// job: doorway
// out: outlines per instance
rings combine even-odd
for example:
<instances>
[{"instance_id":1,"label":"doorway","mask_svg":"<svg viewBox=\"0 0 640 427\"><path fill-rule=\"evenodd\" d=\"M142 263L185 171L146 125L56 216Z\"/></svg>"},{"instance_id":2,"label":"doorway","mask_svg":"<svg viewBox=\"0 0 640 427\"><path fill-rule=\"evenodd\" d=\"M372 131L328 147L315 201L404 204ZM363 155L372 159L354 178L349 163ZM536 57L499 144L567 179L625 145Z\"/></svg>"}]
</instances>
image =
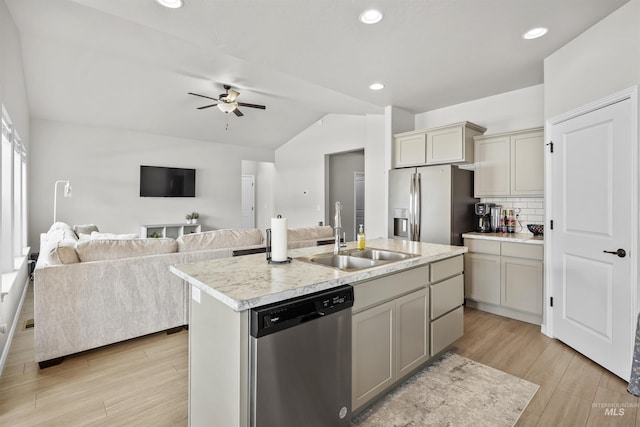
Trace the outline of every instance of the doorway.
<instances>
[{"instance_id":1,"label":"doorway","mask_svg":"<svg viewBox=\"0 0 640 427\"><path fill-rule=\"evenodd\" d=\"M545 232L548 290L549 330L552 335L628 382L630 375L635 326L637 283L637 224L638 220L637 193L638 174L637 169L637 88L607 98L551 120L548 126L547 183L547 199L549 203L549 232Z\"/></svg>"},{"instance_id":2,"label":"doorway","mask_svg":"<svg viewBox=\"0 0 640 427\"><path fill-rule=\"evenodd\" d=\"M242 175L242 193L241 228L244 229L251 229L255 228L255 175Z\"/></svg>"},{"instance_id":3,"label":"doorway","mask_svg":"<svg viewBox=\"0 0 640 427\"><path fill-rule=\"evenodd\" d=\"M364 149L354 151L325 155L325 189L325 212L326 224L334 227L335 207L335 202L340 200L342 207L342 229L346 241L352 241L357 239L358 223L356 217L356 211L363 224L365 216L364 205ZM360 202L357 201L356 192L356 185L361 189ZM362 184L356 184L356 180L362 177Z\"/></svg>"}]
</instances>

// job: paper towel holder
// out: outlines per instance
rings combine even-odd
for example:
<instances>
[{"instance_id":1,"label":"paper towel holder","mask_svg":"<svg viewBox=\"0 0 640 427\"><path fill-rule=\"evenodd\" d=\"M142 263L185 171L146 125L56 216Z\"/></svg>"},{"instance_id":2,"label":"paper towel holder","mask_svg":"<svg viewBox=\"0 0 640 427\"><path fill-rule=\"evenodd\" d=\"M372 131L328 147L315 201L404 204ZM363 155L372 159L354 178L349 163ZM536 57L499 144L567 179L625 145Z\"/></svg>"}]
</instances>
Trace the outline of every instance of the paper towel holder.
<instances>
[{"instance_id":1,"label":"paper towel holder","mask_svg":"<svg viewBox=\"0 0 640 427\"><path fill-rule=\"evenodd\" d=\"M272 260L271 253L271 229L269 228L270 229L266 229L266 259L269 264L282 264L291 263L292 259L291 257L287 257L287 259L282 261L276 261Z\"/></svg>"}]
</instances>

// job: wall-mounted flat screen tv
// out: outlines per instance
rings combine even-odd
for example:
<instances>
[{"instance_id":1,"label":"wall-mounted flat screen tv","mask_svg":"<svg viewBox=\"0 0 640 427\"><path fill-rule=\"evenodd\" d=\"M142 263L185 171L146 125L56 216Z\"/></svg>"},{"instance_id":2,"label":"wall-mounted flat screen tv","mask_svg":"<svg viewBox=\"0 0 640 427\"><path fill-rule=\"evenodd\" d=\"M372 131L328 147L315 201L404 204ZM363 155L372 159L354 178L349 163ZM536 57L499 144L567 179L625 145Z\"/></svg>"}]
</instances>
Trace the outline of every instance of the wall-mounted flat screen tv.
<instances>
[{"instance_id":1,"label":"wall-mounted flat screen tv","mask_svg":"<svg viewBox=\"0 0 640 427\"><path fill-rule=\"evenodd\" d=\"M196 169L191 169L140 165L140 197L195 197L195 189Z\"/></svg>"}]
</instances>

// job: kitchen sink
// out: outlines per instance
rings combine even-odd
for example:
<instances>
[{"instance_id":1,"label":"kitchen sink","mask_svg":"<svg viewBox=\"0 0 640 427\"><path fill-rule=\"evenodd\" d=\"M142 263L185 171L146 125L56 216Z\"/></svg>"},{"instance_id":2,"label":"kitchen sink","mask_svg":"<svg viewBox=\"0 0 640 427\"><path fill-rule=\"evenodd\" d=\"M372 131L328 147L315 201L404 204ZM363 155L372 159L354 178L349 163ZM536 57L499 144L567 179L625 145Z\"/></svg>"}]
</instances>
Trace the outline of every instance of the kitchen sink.
<instances>
[{"instance_id":1,"label":"kitchen sink","mask_svg":"<svg viewBox=\"0 0 640 427\"><path fill-rule=\"evenodd\" d=\"M371 267L377 265L376 261L370 259L354 257L342 254L336 255L331 253L323 254L302 257L296 258L303 261L324 265L346 271L358 270Z\"/></svg>"},{"instance_id":2,"label":"kitchen sink","mask_svg":"<svg viewBox=\"0 0 640 427\"><path fill-rule=\"evenodd\" d=\"M348 252L349 256L367 259L383 261L395 261L407 259L418 256L417 255L385 250L371 248L367 248L363 250L357 250Z\"/></svg>"},{"instance_id":3,"label":"kitchen sink","mask_svg":"<svg viewBox=\"0 0 640 427\"><path fill-rule=\"evenodd\" d=\"M352 271L365 269L395 261L411 258L419 255L408 254L404 253L377 249L369 248L362 250L353 250L338 254L328 253L299 257L296 259L306 262L318 264L339 269L345 271Z\"/></svg>"}]
</instances>

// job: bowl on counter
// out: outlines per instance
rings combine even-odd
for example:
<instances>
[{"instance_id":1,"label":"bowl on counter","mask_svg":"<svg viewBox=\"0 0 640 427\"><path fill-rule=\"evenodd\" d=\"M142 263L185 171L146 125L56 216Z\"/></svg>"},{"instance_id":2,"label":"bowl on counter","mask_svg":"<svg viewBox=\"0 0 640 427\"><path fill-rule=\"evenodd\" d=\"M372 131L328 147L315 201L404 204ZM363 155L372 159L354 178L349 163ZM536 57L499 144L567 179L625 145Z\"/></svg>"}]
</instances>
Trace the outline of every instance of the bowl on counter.
<instances>
[{"instance_id":1,"label":"bowl on counter","mask_svg":"<svg viewBox=\"0 0 640 427\"><path fill-rule=\"evenodd\" d=\"M544 224L528 224L527 227L531 233L535 236L543 236L544 230Z\"/></svg>"}]
</instances>

